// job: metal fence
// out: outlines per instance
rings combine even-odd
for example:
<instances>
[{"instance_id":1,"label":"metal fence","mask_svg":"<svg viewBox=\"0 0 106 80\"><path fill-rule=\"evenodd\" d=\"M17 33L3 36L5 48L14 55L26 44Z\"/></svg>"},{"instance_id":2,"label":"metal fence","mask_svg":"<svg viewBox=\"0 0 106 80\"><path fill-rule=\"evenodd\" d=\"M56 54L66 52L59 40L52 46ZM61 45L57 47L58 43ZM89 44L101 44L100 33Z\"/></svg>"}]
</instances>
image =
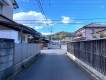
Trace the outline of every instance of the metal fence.
<instances>
[{"instance_id":1,"label":"metal fence","mask_svg":"<svg viewBox=\"0 0 106 80\"><path fill-rule=\"evenodd\" d=\"M83 41L75 42L71 42L67 44L67 48L68 52L69 52L74 55L79 59L83 61L94 68L98 71L104 74L105 76L106 74L106 39L98 39L100 40L95 40Z\"/></svg>"}]
</instances>

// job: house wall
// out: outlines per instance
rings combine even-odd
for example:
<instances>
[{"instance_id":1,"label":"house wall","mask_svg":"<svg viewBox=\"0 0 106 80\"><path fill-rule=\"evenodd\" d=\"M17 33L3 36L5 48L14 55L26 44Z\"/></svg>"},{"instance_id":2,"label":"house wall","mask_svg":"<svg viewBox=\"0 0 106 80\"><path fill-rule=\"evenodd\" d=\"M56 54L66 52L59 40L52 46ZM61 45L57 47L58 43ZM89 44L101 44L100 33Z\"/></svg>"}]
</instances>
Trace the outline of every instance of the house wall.
<instances>
[{"instance_id":1,"label":"house wall","mask_svg":"<svg viewBox=\"0 0 106 80\"><path fill-rule=\"evenodd\" d=\"M20 35L18 31L10 30L0 30L0 38L1 38L14 39L15 41L15 43L21 43L21 37L22 39L22 43L28 43L28 35L26 34L22 34L24 36L21 36L21 34Z\"/></svg>"},{"instance_id":2,"label":"house wall","mask_svg":"<svg viewBox=\"0 0 106 80\"><path fill-rule=\"evenodd\" d=\"M14 39L15 41L15 43L19 43L20 41L18 39L18 32L13 30L0 30L0 38L1 38Z\"/></svg>"},{"instance_id":3,"label":"house wall","mask_svg":"<svg viewBox=\"0 0 106 80\"><path fill-rule=\"evenodd\" d=\"M83 31L82 29L80 33L82 33L82 36L85 37L86 37L86 30L84 29Z\"/></svg>"},{"instance_id":4,"label":"house wall","mask_svg":"<svg viewBox=\"0 0 106 80\"><path fill-rule=\"evenodd\" d=\"M67 37L63 40L68 41L72 41L73 37Z\"/></svg>"},{"instance_id":5,"label":"house wall","mask_svg":"<svg viewBox=\"0 0 106 80\"><path fill-rule=\"evenodd\" d=\"M21 35L21 32L18 32L18 39L20 43L28 43L28 34L22 33Z\"/></svg>"},{"instance_id":6,"label":"house wall","mask_svg":"<svg viewBox=\"0 0 106 80\"><path fill-rule=\"evenodd\" d=\"M90 39L92 39L93 38L92 33L92 29L86 29L85 35L87 40Z\"/></svg>"},{"instance_id":7,"label":"house wall","mask_svg":"<svg viewBox=\"0 0 106 80\"><path fill-rule=\"evenodd\" d=\"M2 7L0 9L1 12L0 14L1 14L7 17L7 18L9 18L9 19L13 19L13 3L12 3L12 0L4 0L6 3L2 3L2 4L0 4ZM6 4L6 3L8 3Z\"/></svg>"},{"instance_id":8,"label":"house wall","mask_svg":"<svg viewBox=\"0 0 106 80\"><path fill-rule=\"evenodd\" d=\"M12 5L6 6L8 5L4 5L2 8L2 14L8 18L11 19L13 19L13 6Z\"/></svg>"},{"instance_id":9,"label":"house wall","mask_svg":"<svg viewBox=\"0 0 106 80\"><path fill-rule=\"evenodd\" d=\"M22 34L19 32L11 29L4 26L0 26L0 38L14 39L15 41L15 43L21 43L21 39L22 39L22 43L27 43L28 41L28 34L22 33ZM21 35L22 35L22 36L21 37Z\"/></svg>"},{"instance_id":10,"label":"house wall","mask_svg":"<svg viewBox=\"0 0 106 80\"><path fill-rule=\"evenodd\" d=\"M86 36L86 40L91 39L95 38L94 37L94 35L92 35L99 31L103 30L104 28L103 29L101 28L102 29L98 28L99 29L95 28L97 29L93 28L91 29L86 29L86 34L85 32ZM99 37L99 35L96 35L96 37Z\"/></svg>"},{"instance_id":11,"label":"house wall","mask_svg":"<svg viewBox=\"0 0 106 80\"><path fill-rule=\"evenodd\" d=\"M106 38L106 30L103 31L95 33L97 34L95 35L99 35L100 38Z\"/></svg>"},{"instance_id":12,"label":"house wall","mask_svg":"<svg viewBox=\"0 0 106 80\"><path fill-rule=\"evenodd\" d=\"M80 34L82 35L78 37L85 37L87 39L85 40L89 40L96 38L93 36L95 36L94 34L97 32L102 30L106 28L88 28L84 29L76 33L76 35ZM96 36L97 39L98 37L99 39L100 35L96 35Z\"/></svg>"},{"instance_id":13,"label":"house wall","mask_svg":"<svg viewBox=\"0 0 106 80\"><path fill-rule=\"evenodd\" d=\"M86 32L84 28L83 30L80 31L75 34L77 35L81 34L83 36L81 37L86 37L85 32Z\"/></svg>"},{"instance_id":14,"label":"house wall","mask_svg":"<svg viewBox=\"0 0 106 80\"><path fill-rule=\"evenodd\" d=\"M24 43L28 43L28 34L23 34L24 37L23 42Z\"/></svg>"}]
</instances>

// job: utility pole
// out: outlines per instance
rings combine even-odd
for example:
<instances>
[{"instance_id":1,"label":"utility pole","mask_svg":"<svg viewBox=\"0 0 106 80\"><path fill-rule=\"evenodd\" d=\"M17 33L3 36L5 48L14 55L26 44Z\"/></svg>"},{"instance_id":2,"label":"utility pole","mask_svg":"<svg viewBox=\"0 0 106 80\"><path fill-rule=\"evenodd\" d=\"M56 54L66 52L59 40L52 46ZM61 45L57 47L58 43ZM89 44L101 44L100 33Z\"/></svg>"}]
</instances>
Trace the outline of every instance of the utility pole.
<instances>
[{"instance_id":1,"label":"utility pole","mask_svg":"<svg viewBox=\"0 0 106 80\"><path fill-rule=\"evenodd\" d=\"M52 40L52 38L53 28L54 27L50 26L50 31L51 35L50 40Z\"/></svg>"}]
</instances>

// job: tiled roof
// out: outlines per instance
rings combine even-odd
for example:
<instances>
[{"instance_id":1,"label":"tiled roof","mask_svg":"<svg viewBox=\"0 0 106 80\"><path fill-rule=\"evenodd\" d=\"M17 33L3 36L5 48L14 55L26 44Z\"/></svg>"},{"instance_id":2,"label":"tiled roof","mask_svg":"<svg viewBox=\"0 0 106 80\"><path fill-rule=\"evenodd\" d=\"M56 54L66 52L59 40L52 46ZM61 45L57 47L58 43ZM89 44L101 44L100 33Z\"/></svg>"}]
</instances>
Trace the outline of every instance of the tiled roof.
<instances>
[{"instance_id":1,"label":"tiled roof","mask_svg":"<svg viewBox=\"0 0 106 80\"><path fill-rule=\"evenodd\" d=\"M75 33L78 32L83 29L94 28L101 28L105 29L106 27L106 25L102 24L95 23L91 23L87 25L86 25L83 27L77 30Z\"/></svg>"},{"instance_id":2,"label":"tiled roof","mask_svg":"<svg viewBox=\"0 0 106 80\"><path fill-rule=\"evenodd\" d=\"M27 26L17 23L14 21L13 21L2 15L0 15L0 19L1 17L0 21L0 25L2 25L17 31L21 31L21 29L23 33L27 33L32 35L36 37L37 36L39 36L40 37L37 31Z\"/></svg>"},{"instance_id":3,"label":"tiled roof","mask_svg":"<svg viewBox=\"0 0 106 80\"><path fill-rule=\"evenodd\" d=\"M106 25L102 24L94 23L90 23L92 24L89 24L83 27L106 27Z\"/></svg>"}]
</instances>

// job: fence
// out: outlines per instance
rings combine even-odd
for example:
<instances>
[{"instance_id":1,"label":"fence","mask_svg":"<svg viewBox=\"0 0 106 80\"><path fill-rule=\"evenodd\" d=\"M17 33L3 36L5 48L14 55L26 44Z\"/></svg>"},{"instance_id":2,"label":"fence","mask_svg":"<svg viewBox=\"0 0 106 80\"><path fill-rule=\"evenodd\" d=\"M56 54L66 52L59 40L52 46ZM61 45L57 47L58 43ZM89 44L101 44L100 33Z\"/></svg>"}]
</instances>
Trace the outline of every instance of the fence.
<instances>
[{"instance_id":1,"label":"fence","mask_svg":"<svg viewBox=\"0 0 106 80\"><path fill-rule=\"evenodd\" d=\"M19 44L14 44L14 40L10 39L1 39L0 37L0 80L5 80L9 75L10 77L10 75L15 73L15 71L18 72L17 70L20 68L21 68L21 67L25 62L26 64L28 60L29 61L35 57L36 55L40 53L40 45L36 43L37 44L32 43L34 44L27 44L29 43L23 44L25 43Z\"/></svg>"},{"instance_id":2,"label":"fence","mask_svg":"<svg viewBox=\"0 0 106 80\"><path fill-rule=\"evenodd\" d=\"M35 56L40 53L40 45L38 44L28 44L22 43L24 44L15 44L15 48L14 59L14 65L16 65L16 64L24 62L24 61L29 59Z\"/></svg>"},{"instance_id":3,"label":"fence","mask_svg":"<svg viewBox=\"0 0 106 80\"><path fill-rule=\"evenodd\" d=\"M6 39L0 38L0 80L4 80L5 77L12 73L13 59L14 43L14 40L10 39ZM11 73L10 71L11 69Z\"/></svg>"},{"instance_id":4,"label":"fence","mask_svg":"<svg viewBox=\"0 0 106 80\"><path fill-rule=\"evenodd\" d=\"M71 42L67 44L68 48L67 46L68 52L69 52L74 55L79 59L86 63L94 68L98 71L104 74L105 76L106 74L106 39L98 39L100 40L95 40L83 41L75 42Z\"/></svg>"}]
</instances>

